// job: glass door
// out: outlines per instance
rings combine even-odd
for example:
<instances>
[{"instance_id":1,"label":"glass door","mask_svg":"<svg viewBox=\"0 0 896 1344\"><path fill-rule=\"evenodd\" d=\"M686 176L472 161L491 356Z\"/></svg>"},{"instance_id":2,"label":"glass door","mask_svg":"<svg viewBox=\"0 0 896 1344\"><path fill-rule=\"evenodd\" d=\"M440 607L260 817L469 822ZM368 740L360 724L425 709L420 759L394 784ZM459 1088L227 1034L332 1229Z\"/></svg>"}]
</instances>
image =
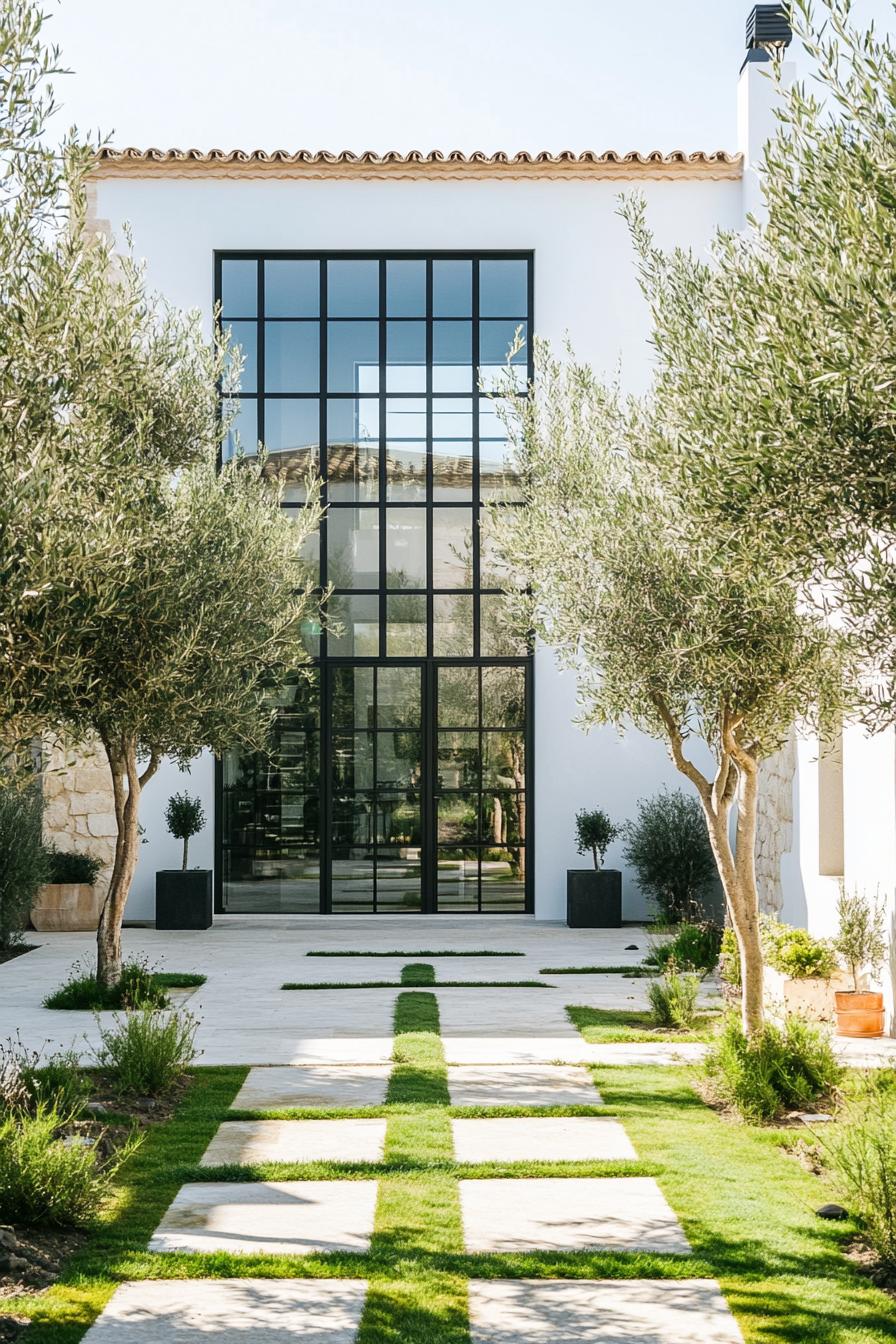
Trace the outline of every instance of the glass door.
<instances>
[{"instance_id":1,"label":"glass door","mask_svg":"<svg viewBox=\"0 0 896 1344\"><path fill-rule=\"evenodd\" d=\"M333 913L418 912L423 908L423 666L419 664L365 665L354 664L329 667L330 737L330 902Z\"/></svg>"}]
</instances>

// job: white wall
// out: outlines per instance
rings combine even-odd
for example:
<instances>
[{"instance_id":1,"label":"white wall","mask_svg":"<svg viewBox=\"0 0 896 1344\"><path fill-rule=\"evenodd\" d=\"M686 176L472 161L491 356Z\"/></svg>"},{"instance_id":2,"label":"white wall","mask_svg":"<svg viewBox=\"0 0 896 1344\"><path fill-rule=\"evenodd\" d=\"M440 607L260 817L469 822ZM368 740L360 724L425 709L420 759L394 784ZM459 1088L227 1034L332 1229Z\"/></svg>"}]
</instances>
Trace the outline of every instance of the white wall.
<instances>
[{"instance_id":1,"label":"white wall","mask_svg":"<svg viewBox=\"0 0 896 1344\"><path fill-rule=\"evenodd\" d=\"M617 214L620 191L628 185L610 181L395 181L117 180L98 182L96 213L120 238L124 222L132 224L136 253L147 258L149 282L179 306L200 308L210 327L213 298L213 254L216 249L535 249L535 331L558 344L568 334L579 356L611 374L621 359L624 382L635 391L645 384L649 366L647 310L637 285L627 230ZM585 736L572 725L576 701L572 678L559 675L548 650L537 654L535 713L536 785L535 789L536 913L542 919L564 918L565 868L581 864L573 842L574 814L578 807L603 805L620 821L631 815L637 798L680 781L661 745L632 732L622 739L608 729ZM741 227L742 193L740 181L670 180L643 182L649 220L661 246L687 245L702 253L716 227ZM167 797L185 782L171 766L147 788L144 805L146 837L127 917L140 920L151 916L154 872L177 859L161 820ZM209 759L195 764L192 777L211 817L213 774ZM624 890L624 917L637 918L645 913L644 902L627 875ZM196 862L212 863L212 831L210 826L194 850ZM607 858L618 865L618 847Z\"/></svg>"}]
</instances>

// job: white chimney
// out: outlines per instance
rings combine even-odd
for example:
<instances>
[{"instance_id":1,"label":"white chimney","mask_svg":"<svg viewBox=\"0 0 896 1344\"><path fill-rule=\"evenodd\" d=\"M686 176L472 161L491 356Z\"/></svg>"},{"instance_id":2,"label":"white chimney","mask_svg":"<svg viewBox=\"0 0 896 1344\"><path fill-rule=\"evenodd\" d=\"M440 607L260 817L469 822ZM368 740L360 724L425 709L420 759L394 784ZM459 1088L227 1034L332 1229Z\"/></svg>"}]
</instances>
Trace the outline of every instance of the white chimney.
<instances>
[{"instance_id":1,"label":"white chimney","mask_svg":"<svg viewBox=\"0 0 896 1344\"><path fill-rule=\"evenodd\" d=\"M773 72L772 60L781 60L792 39L792 30L783 4L755 4L748 17L746 28L747 55L740 72L737 113L738 148L743 157L743 203L745 216L751 214L761 219L765 211L760 185L760 173L765 145L774 134L778 125L774 110L780 96ZM788 88L795 78L795 64L785 61L781 67L781 85Z\"/></svg>"}]
</instances>

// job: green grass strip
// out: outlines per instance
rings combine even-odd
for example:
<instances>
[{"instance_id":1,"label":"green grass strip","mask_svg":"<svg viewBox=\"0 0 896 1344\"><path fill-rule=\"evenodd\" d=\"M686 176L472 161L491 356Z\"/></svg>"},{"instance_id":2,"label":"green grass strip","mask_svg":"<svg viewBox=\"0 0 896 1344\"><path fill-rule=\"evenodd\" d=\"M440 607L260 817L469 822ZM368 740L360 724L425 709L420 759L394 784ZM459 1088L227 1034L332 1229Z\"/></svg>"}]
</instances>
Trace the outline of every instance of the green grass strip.
<instances>
[{"instance_id":1,"label":"green grass strip","mask_svg":"<svg viewBox=\"0 0 896 1344\"><path fill-rule=\"evenodd\" d=\"M281 990L290 991L310 991L333 990L347 991L368 989L398 989L413 983L431 985L439 989L495 988L499 989L522 988L553 988L548 982L539 980L490 981L486 980L422 980L416 981L403 979L399 981L363 981L347 982L333 981L311 982L287 982L281 985Z\"/></svg>"},{"instance_id":2,"label":"green grass strip","mask_svg":"<svg viewBox=\"0 0 896 1344\"><path fill-rule=\"evenodd\" d=\"M523 957L525 953L517 951L474 950L473 951L441 949L442 950L421 950L357 951L314 950L306 952L305 956L335 958L343 957L382 958L421 958L466 957L488 958L501 957Z\"/></svg>"},{"instance_id":3,"label":"green grass strip","mask_svg":"<svg viewBox=\"0 0 896 1344\"><path fill-rule=\"evenodd\" d=\"M584 966L546 967L540 968L539 974L544 975L612 974L635 978L640 978L659 974L659 972L644 967L640 965L626 966Z\"/></svg>"},{"instance_id":4,"label":"green grass strip","mask_svg":"<svg viewBox=\"0 0 896 1344\"><path fill-rule=\"evenodd\" d=\"M435 969L431 964L423 963L411 963L402 968L400 977L402 985L416 986L435 985Z\"/></svg>"},{"instance_id":5,"label":"green grass strip","mask_svg":"<svg viewBox=\"0 0 896 1344\"><path fill-rule=\"evenodd\" d=\"M721 1017L721 1012L709 1011L698 1013L694 1029L687 1030L655 1027L649 1010L638 1011L615 1009L603 1009L586 1006L567 1005L566 1013L586 1042L594 1044L619 1043L657 1043L708 1042L713 1038L716 1025Z\"/></svg>"}]
</instances>

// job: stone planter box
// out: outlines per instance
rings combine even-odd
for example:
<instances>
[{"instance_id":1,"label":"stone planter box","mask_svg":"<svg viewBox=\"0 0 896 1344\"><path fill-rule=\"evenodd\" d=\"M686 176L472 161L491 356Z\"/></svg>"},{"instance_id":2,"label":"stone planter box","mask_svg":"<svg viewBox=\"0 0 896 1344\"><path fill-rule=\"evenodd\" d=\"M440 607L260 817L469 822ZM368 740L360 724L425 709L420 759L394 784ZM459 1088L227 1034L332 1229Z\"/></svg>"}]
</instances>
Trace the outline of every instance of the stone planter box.
<instances>
[{"instance_id":1,"label":"stone planter box","mask_svg":"<svg viewBox=\"0 0 896 1344\"><path fill-rule=\"evenodd\" d=\"M103 895L97 886L85 884L46 884L40 888L30 916L33 927L39 932L95 931L98 925L103 903Z\"/></svg>"},{"instance_id":2,"label":"stone planter box","mask_svg":"<svg viewBox=\"0 0 896 1344\"><path fill-rule=\"evenodd\" d=\"M622 924L621 872L614 870L576 869L567 871L567 926L573 928L619 928Z\"/></svg>"},{"instance_id":3,"label":"stone planter box","mask_svg":"<svg viewBox=\"0 0 896 1344\"><path fill-rule=\"evenodd\" d=\"M790 1015L797 1015L809 1020L833 1025L836 1019L835 992L849 987L848 976L837 970L830 979L816 978L791 979L767 965L764 969L764 996L767 1009L771 1015L781 1018Z\"/></svg>"}]
</instances>

